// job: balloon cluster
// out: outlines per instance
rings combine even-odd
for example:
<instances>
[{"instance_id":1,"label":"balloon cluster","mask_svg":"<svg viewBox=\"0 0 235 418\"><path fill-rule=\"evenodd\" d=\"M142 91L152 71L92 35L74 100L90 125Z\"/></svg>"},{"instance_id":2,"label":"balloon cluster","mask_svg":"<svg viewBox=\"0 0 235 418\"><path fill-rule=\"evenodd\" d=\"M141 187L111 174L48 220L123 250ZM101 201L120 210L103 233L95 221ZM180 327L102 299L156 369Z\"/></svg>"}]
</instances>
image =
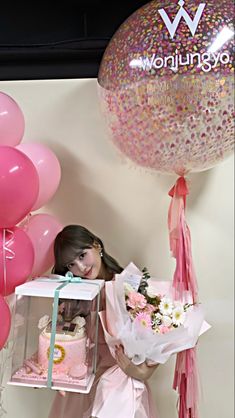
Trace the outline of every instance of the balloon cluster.
<instances>
[{"instance_id":1,"label":"balloon cluster","mask_svg":"<svg viewBox=\"0 0 235 418\"><path fill-rule=\"evenodd\" d=\"M60 163L54 153L47 147L39 143L21 143L25 127L24 116L18 104L7 94L0 92L0 194L1 198L0 213L0 313L1 317L0 340L0 351L5 344L9 334L11 318L9 307L4 297L13 293L16 287L31 277L39 276L49 269L53 262L53 240L62 227L59 221L51 215L44 213L31 215L31 212L40 208L51 199L59 186L61 175Z\"/></svg>"}]
</instances>

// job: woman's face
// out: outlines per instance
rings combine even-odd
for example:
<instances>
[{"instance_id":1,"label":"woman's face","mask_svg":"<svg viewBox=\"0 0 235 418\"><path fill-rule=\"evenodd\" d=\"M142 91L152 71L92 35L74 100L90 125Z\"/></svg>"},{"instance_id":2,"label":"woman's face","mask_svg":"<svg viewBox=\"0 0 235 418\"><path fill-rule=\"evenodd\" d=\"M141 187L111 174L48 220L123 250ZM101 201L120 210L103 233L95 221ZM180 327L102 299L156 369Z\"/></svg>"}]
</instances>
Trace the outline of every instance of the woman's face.
<instances>
[{"instance_id":1,"label":"woman's face","mask_svg":"<svg viewBox=\"0 0 235 418\"><path fill-rule=\"evenodd\" d=\"M102 263L100 254L100 250L95 245L91 248L85 249L80 252L74 261L67 265L69 271L70 271L76 276L80 276L86 279L97 279L101 270Z\"/></svg>"}]
</instances>

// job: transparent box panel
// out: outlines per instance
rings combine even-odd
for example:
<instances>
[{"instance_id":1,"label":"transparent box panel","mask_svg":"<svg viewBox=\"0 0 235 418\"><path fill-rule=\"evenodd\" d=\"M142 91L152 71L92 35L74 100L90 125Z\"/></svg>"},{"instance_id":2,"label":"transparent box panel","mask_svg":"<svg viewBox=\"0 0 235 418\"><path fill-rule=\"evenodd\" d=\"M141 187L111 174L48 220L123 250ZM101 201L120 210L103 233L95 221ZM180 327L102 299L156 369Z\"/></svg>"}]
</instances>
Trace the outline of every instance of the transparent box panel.
<instances>
[{"instance_id":1,"label":"transparent box panel","mask_svg":"<svg viewBox=\"0 0 235 418\"><path fill-rule=\"evenodd\" d=\"M10 384L38 387L51 387L54 389L59 389L77 392L88 393L94 379L96 369L96 365L98 330L98 295L92 300L59 299L59 303L57 315L51 384L48 383L48 373L52 324L53 298L32 296L17 295L15 312L14 317L14 337L12 363L12 375Z\"/></svg>"}]
</instances>

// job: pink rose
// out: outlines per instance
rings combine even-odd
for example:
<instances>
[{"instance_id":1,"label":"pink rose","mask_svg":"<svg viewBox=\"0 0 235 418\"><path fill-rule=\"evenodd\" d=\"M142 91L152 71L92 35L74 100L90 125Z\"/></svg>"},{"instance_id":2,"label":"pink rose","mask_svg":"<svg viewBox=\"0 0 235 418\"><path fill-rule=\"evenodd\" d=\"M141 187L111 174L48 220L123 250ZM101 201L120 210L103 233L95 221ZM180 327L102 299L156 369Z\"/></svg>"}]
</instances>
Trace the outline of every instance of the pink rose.
<instances>
[{"instance_id":1,"label":"pink rose","mask_svg":"<svg viewBox=\"0 0 235 418\"><path fill-rule=\"evenodd\" d=\"M156 310L156 307L151 304L149 304L147 303L145 307L145 312L150 313L150 314Z\"/></svg>"},{"instance_id":2,"label":"pink rose","mask_svg":"<svg viewBox=\"0 0 235 418\"><path fill-rule=\"evenodd\" d=\"M160 325L159 328L159 330L161 334L165 334L169 332L170 331L169 327L168 327L164 325Z\"/></svg>"},{"instance_id":3,"label":"pink rose","mask_svg":"<svg viewBox=\"0 0 235 418\"><path fill-rule=\"evenodd\" d=\"M138 308L142 309L146 306L147 302L145 298L142 294L135 292L131 292L128 294L127 305L133 309Z\"/></svg>"}]
</instances>

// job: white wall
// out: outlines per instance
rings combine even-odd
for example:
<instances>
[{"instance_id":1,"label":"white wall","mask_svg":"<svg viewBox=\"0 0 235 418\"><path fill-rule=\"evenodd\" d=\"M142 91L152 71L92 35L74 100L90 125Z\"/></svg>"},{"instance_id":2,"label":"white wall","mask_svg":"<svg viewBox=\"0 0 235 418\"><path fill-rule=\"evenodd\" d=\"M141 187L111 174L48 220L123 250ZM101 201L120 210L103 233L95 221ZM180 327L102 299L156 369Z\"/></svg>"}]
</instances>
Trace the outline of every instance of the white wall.
<instances>
[{"instance_id":1,"label":"white wall","mask_svg":"<svg viewBox=\"0 0 235 418\"><path fill-rule=\"evenodd\" d=\"M62 168L62 179L59 189L52 200L39 211L49 213L59 218L63 224L78 223L88 227L103 239L109 252L125 266L131 260L140 267L147 266L153 276L166 279L172 278L175 262L170 256L167 226L167 214L170 201L168 192L177 177L158 173L149 174L146 170L125 163L110 140L101 114L97 97L96 80L63 80L0 82L0 90L12 96L19 104L24 114L26 122L26 131L22 142L32 141L44 143L56 153ZM189 175L190 191L186 215L192 236L193 255L199 284L200 298L207 311L207 319L214 327L199 340L199 363L203 396L201 402L201 418L233 418L233 410L233 237L234 233L233 220L233 157L231 157L211 170ZM7 418L46 418L53 396L51 391L12 387L6 387L4 394L4 404L7 411ZM174 368L174 358L159 369L151 380L152 389L162 418L176 418L176 395L171 388Z\"/></svg>"}]
</instances>

